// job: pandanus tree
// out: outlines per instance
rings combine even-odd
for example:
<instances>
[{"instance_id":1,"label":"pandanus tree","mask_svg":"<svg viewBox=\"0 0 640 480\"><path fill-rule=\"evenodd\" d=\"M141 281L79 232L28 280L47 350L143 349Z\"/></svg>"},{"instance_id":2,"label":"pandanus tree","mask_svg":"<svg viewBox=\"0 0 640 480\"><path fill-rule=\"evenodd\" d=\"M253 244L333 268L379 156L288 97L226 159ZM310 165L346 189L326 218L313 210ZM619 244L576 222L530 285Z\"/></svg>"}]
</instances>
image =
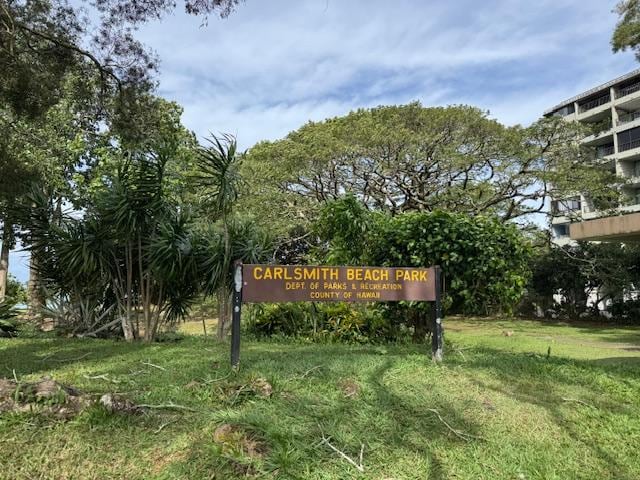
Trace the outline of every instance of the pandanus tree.
<instances>
[{"instance_id":1,"label":"pandanus tree","mask_svg":"<svg viewBox=\"0 0 640 480\"><path fill-rule=\"evenodd\" d=\"M48 195L36 192L30 196L29 248L37 260L41 281L48 291L48 296L64 306L65 321L76 333L95 334L111 331L121 332L127 340L141 339L152 341L162 326L173 323L186 316L192 303L202 293L226 292L230 290L230 261L237 258L247 262L258 262L268 257L271 251L267 240L252 224L230 218L230 203L222 202L216 211L220 213L221 224L204 224L191 216L187 205L180 204L165 190L169 182L165 181L167 163L171 158L159 150L157 154L130 153L122 155L117 171L107 179L84 210L54 220L54 208ZM216 199L218 194L233 200L237 195L233 186L221 185L226 193L214 194L207 198ZM235 162L235 154L231 152L222 162ZM216 145L226 152L223 141ZM228 171L224 177L232 184Z\"/></svg>"},{"instance_id":2,"label":"pandanus tree","mask_svg":"<svg viewBox=\"0 0 640 480\"><path fill-rule=\"evenodd\" d=\"M231 247L230 222L230 216L238 199L241 180L239 173L241 157L237 155L237 142L234 136L225 134L220 137L213 135L207 140L208 144L198 148L198 161L199 173L193 177L197 184L202 190L202 197L203 205L210 219L221 223L223 234L223 253L220 263L221 267L220 278L226 280L230 275L231 265L234 260ZM221 281L217 287L218 309L218 322L217 333L218 339L222 340L227 330L230 310L230 299L231 291L228 281Z\"/></svg>"},{"instance_id":3,"label":"pandanus tree","mask_svg":"<svg viewBox=\"0 0 640 480\"><path fill-rule=\"evenodd\" d=\"M116 175L79 219L67 215L60 222L52 223L45 196L33 195L33 212L30 251L37 257L41 278L52 296L63 300L73 312L74 328L86 331L96 327L100 331L115 325L120 327L126 340L142 338L148 341L154 339L161 324L174 322L188 313L188 307L200 290L200 259L207 256L207 245L192 230L188 215L169 202L161 190L166 160L157 157L135 156L124 160Z\"/></svg>"}]
</instances>

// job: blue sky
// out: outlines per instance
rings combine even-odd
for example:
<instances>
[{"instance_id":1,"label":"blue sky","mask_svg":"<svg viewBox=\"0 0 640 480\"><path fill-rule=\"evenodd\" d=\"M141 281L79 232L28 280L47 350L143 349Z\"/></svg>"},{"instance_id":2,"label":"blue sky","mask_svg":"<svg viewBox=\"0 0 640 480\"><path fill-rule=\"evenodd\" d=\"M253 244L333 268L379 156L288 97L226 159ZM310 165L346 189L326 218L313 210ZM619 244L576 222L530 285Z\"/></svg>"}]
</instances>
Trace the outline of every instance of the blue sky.
<instances>
[{"instance_id":1,"label":"blue sky","mask_svg":"<svg viewBox=\"0 0 640 480\"><path fill-rule=\"evenodd\" d=\"M157 53L160 59L159 94L184 106L183 123L202 137L210 131L234 133L244 149L261 139L278 139L307 121L345 114L354 108L421 101L424 105L471 104L490 111L491 115L505 124L528 124L537 119L547 107L640 66L631 52L612 54L609 43L617 17L612 11L617 0L442 0L249 0L227 19L209 18L207 26L201 26L202 20L181 13L143 26L138 36ZM15 251L11 258L10 271L23 281L28 277L24 256Z\"/></svg>"}]
</instances>

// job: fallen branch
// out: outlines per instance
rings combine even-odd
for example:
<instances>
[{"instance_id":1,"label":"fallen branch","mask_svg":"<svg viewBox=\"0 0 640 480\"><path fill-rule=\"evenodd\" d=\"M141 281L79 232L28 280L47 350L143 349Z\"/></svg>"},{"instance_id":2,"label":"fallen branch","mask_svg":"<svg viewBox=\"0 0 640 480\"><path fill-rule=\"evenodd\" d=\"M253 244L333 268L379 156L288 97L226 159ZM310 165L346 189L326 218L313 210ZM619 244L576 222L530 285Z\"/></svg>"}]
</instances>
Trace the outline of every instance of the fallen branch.
<instances>
[{"instance_id":1,"label":"fallen branch","mask_svg":"<svg viewBox=\"0 0 640 480\"><path fill-rule=\"evenodd\" d=\"M325 436L321 426L318 423L318 427L320 430L322 439L317 446L324 444L323 443L330 447L333 451L337 453L344 459L353 466L360 472L364 472L363 459L364 448L364 444L361 444L361 448L359 458L359 463L356 463L353 459L337 448L329 442L330 437Z\"/></svg>"},{"instance_id":2,"label":"fallen branch","mask_svg":"<svg viewBox=\"0 0 640 480\"><path fill-rule=\"evenodd\" d=\"M120 383L120 381L115 379L109 379L107 374L95 375L88 375L84 374L83 377L89 379L100 379L111 382L112 383Z\"/></svg>"},{"instance_id":3,"label":"fallen branch","mask_svg":"<svg viewBox=\"0 0 640 480\"><path fill-rule=\"evenodd\" d=\"M159 433L167 426L176 422L178 421L176 420L172 420L163 424L157 429L152 433L157 434Z\"/></svg>"},{"instance_id":4,"label":"fallen branch","mask_svg":"<svg viewBox=\"0 0 640 480\"><path fill-rule=\"evenodd\" d=\"M195 412L199 411L190 407L172 403L162 404L157 405L143 404L136 405L136 407L150 409L167 409L182 410Z\"/></svg>"},{"instance_id":5,"label":"fallen branch","mask_svg":"<svg viewBox=\"0 0 640 480\"><path fill-rule=\"evenodd\" d=\"M158 365L156 365L148 361L146 362L140 362L144 365L147 365L161 370L164 371L166 371L166 368L162 367Z\"/></svg>"},{"instance_id":6,"label":"fallen branch","mask_svg":"<svg viewBox=\"0 0 640 480\"><path fill-rule=\"evenodd\" d=\"M362 465L364 448L364 444L361 444L361 447L359 459L359 463L356 463L353 459L330 443L328 438L323 434L321 444L323 443L330 447L333 451L337 453L344 459L353 466L360 472L364 472L364 466Z\"/></svg>"},{"instance_id":7,"label":"fallen branch","mask_svg":"<svg viewBox=\"0 0 640 480\"><path fill-rule=\"evenodd\" d=\"M586 406L597 409L598 408L593 405L588 403L581 400L572 398L568 398L562 397L561 399L566 402L573 402L581 404L585 406Z\"/></svg>"},{"instance_id":8,"label":"fallen branch","mask_svg":"<svg viewBox=\"0 0 640 480\"><path fill-rule=\"evenodd\" d=\"M426 410L436 414L438 418L447 428L459 438L463 440L468 442L474 439L484 439L481 437L466 433L455 429L444 420L440 414L436 409L428 409Z\"/></svg>"},{"instance_id":9,"label":"fallen branch","mask_svg":"<svg viewBox=\"0 0 640 480\"><path fill-rule=\"evenodd\" d=\"M300 374L300 379L302 379L309 375L312 372L318 369L322 368L322 365L318 365L309 369L301 375Z\"/></svg>"}]
</instances>

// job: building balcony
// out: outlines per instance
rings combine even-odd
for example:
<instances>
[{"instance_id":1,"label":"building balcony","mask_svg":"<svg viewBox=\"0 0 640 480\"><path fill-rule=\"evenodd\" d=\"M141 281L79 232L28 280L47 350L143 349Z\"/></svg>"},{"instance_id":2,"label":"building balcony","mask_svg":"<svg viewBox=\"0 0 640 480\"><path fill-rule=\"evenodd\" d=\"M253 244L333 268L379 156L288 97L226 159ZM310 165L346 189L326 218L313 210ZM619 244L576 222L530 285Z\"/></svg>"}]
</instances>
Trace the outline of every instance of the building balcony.
<instances>
[{"instance_id":1,"label":"building balcony","mask_svg":"<svg viewBox=\"0 0 640 480\"><path fill-rule=\"evenodd\" d=\"M615 152L615 149L613 144L608 144L610 145L605 145L597 146L596 149L596 158L599 159L606 160L610 160L608 157L612 156Z\"/></svg>"},{"instance_id":2,"label":"building balcony","mask_svg":"<svg viewBox=\"0 0 640 480\"><path fill-rule=\"evenodd\" d=\"M619 89L615 92L616 99L619 99L630 95L637 92L640 92L640 82L638 82L623 88Z\"/></svg>"},{"instance_id":3,"label":"building balcony","mask_svg":"<svg viewBox=\"0 0 640 480\"><path fill-rule=\"evenodd\" d=\"M636 140L635 140L628 142L619 144L618 147L618 152L623 155L623 152L627 152L640 148L640 139ZM624 156L626 157L629 155L625 154Z\"/></svg>"},{"instance_id":4,"label":"building balcony","mask_svg":"<svg viewBox=\"0 0 640 480\"><path fill-rule=\"evenodd\" d=\"M602 96L587 102L579 105L579 113L583 113L592 110L609 103L611 100L610 94L606 94Z\"/></svg>"},{"instance_id":5,"label":"building balcony","mask_svg":"<svg viewBox=\"0 0 640 480\"><path fill-rule=\"evenodd\" d=\"M601 131L597 131L586 137L581 140L582 143L589 146L595 146L597 147L609 144L613 144L613 129L609 126L605 126Z\"/></svg>"},{"instance_id":6,"label":"building balcony","mask_svg":"<svg viewBox=\"0 0 640 480\"><path fill-rule=\"evenodd\" d=\"M553 225L557 225L570 223L570 222L575 220L576 217L572 217L562 214L552 214L551 219L551 224Z\"/></svg>"},{"instance_id":7,"label":"building balcony","mask_svg":"<svg viewBox=\"0 0 640 480\"><path fill-rule=\"evenodd\" d=\"M621 114L616 122L618 126L633 122L639 119L640 119L640 111L634 111L636 112L632 112L622 115Z\"/></svg>"},{"instance_id":8,"label":"building balcony","mask_svg":"<svg viewBox=\"0 0 640 480\"><path fill-rule=\"evenodd\" d=\"M626 109L635 110L640 106L640 82L618 90L615 94L615 98L614 102L616 106L622 107Z\"/></svg>"},{"instance_id":9,"label":"building balcony","mask_svg":"<svg viewBox=\"0 0 640 480\"><path fill-rule=\"evenodd\" d=\"M607 94L579 105L577 115L577 120L581 121L590 120L597 120L606 117L610 113L611 99L610 95Z\"/></svg>"}]
</instances>

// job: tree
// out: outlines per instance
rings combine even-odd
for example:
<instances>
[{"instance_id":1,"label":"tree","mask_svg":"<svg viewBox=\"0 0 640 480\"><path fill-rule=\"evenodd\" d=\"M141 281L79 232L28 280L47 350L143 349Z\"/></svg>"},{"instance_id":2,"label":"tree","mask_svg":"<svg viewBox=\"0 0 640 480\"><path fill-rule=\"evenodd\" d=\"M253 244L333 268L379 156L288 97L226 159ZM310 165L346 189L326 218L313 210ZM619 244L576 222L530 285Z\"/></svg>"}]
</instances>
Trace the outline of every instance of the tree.
<instances>
[{"instance_id":1,"label":"tree","mask_svg":"<svg viewBox=\"0 0 640 480\"><path fill-rule=\"evenodd\" d=\"M177 6L176 2L164 0L122 1L110 0L84 1L74 6L63 0L37 0L21 1L11 0L0 4L0 102L9 104L18 115L27 114L36 116L50 106L56 103L58 86L71 67L82 65L93 71L97 75L102 93L109 94L116 90L129 93L141 87L148 89L151 85L149 73L156 69L156 60L134 36L135 30L149 20L160 19L174 11ZM215 12L227 17L240 0L186 0L183 7L191 15L205 15ZM85 16L82 9L87 7L96 9L93 17ZM131 97L123 96L125 102Z\"/></svg>"},{"instance_id":2,"label":"tree","mask_svg":"<svg viewBox=\"0 0 640 480\"><path fill-rule=\"evenodd\" d=\"M611 41L612 49L614 52L625 51L628 49L635 51L636 58L640 61L640 0L623 0L618 3L615 10L619 17Z\"/></svg>"},{"instance_id":3,"label":"tree","mask_svg":"<svg viewBox=\"0 0 640 480\"><path fill-rule=\"evenodd\" d=\"M208 141L209 145L200 147L198 151L198 164L201 172L193 177L198 186L202 188L204 206L213 221L220 220L223 229L224 249L221 277L225 279L229 276L233 260L231 253L231 239L229 229L230 216L238 199L241 180L238 169L242 159L237 154L237 141L232 135L224 135L220 138L214 135ZM218 337L221 341L226 333L230 309L230 300L231 290L227 282L222 282L218 290L219 313L218 320Z\"/></svg>"},{"instance_id":4,"label":"tree","mask_svg":"<svg viewBox=\"0 0 640 480\"><path fill-rule=\"evenodd\" d=\"M315 205L340 198L346 193L354 194L367 208L397 214L404 212L441 210L494 215L504 220L525 219L528 215L542 211L549 196L559 197L588 188L594 196L614 193L613 179L577 141L581 136L581 125L554 118L543 119L528 127L505 127L477 108L466 106L426 108L416 102L406 105L361 109L344 116L320 122L310 122L280 141L260 143L248 151L245 175L253 189L257 205L278 191L280 208L274 209L278 216L287 211L313 209Z\"/></svg>"},{"instance_id":5,"label":"tree","mask_svg":"<svg viewBox=\"0 0 640 480\"><path fill-rule=\"evenodd\" d=\"M95 133L106 124L121 132L121 139L141 139L140 115L148 106L145 102L147 93L154 88L152 77L158 62L135 37L135 30L148 20L159 19L175 10L176 3L163 0L125 1L103 0L70 4L64 0L0 1L0 125L4 134L0 144L0 180L11 188L0 188L0 222L2 226L2 248L0 252L0 299L5 291L8 266L8 252L15 242L16 218L20 213L7 208L19 204L18 198L25 193L23 187L35 182L43 182L50 191L49 179L61 180L48 171L60 160L58 155L47 158L45 169L23 157L33 151L23 147L13 151L6 144L23 145L29 142L39 152L51 151L55 143L56 155L70 146L62 142L48 143L40 140L38 135L43 128L51 131L46 116L66 101L75 100L75 114L66 126L78 128L77 120L82 119ZM240 0L185 0L184 7L189 14L205 16L214 12L227 17ZM67 183L77 172L63 164ZM85 16L85 7L96 9L93 16ZM71 154L77 153L75 148L71 148Z\"/></svg>"},{"instance_id":6,"label":"tree","mask_svg":"<svg viewBox=\"0 0 640 480\"><path fill-rule=\"evenodd\" d=\"M580 242L576 245L548 248L540 250L532 257L531 264L532 275L528 287L530 300L544 312L552 308L558 308L562 314L574 318L591 309L597 311L602 304L621 303L629 299L629 295L637 290L640 283L640 248L633 244Z\"/></svg>"}]
</instances>

